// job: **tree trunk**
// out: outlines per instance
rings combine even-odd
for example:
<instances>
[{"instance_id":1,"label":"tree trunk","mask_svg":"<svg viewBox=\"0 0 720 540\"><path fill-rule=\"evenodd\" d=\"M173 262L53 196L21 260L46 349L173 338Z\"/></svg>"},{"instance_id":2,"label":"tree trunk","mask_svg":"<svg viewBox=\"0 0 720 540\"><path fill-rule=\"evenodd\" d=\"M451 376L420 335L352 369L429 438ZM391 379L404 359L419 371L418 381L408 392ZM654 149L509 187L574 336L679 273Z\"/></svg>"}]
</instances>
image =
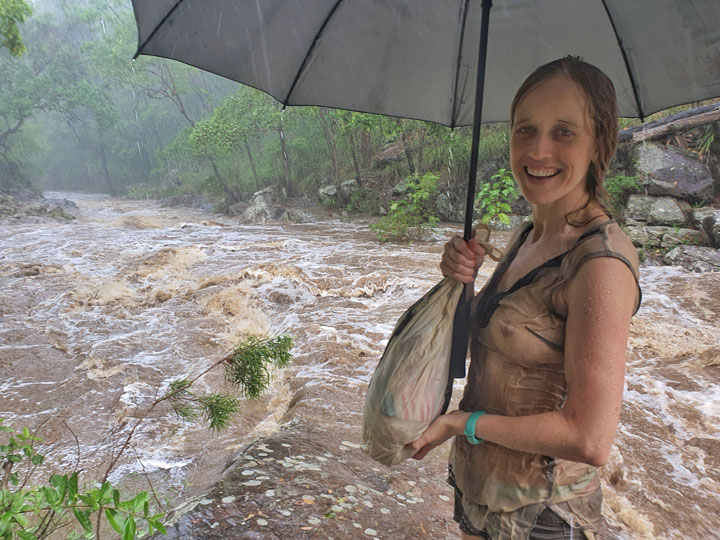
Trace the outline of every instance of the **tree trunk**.
<instances>
[{"instance_id":1,"label":"tree trunk","mask_svg":"<svg viewBox=\"0 0 720 540\"><path fill-rule=\"evenodd\" d=\"M416 171L410 150L408 146L406 135L404 129L401 133L401 138L403 145L411 177L414 176Z\"/></svg>"},{"instance_id":2,"label":"tree trunk","mask_svg":"<svg viewBox=\"0 0 720 540\"><path fill-rule=\"evenodd\" d=\"M362 186L360 167L357 155L356 148L356 139L355 135L352 131L350 134L350 139L349 144L351 151L355 172L356 176L356 180L358 185Z\"/></svg>"},{"instance_id":3,"label":"tree trunk","mask_svg":"<svg viewBox=\"0 0 720 540\"><path fill-rule=\"evenodd\" d=\"M368 167L371 162L373 153L372 150L372 146L371 135L369 131L363 129L361 136L362 143L361 144L361 150L363 162L363 167Z\"/></svg>"},{"instance_id":4,"label":"tree trunk","mask_svg":"<svg viewBox=\"0 0 720 540\"><path fill-rule=\"evenodd\" d=\"M659 137L680 130L695 127L714 122L720 120L720 105L718 103L696 108L673 115L654 122L621 130L619 133L619 142L627 142L631 140L638 142Z\"/></svg>"},{"instance_id":5,"label":"tree trunk","mask_svg":"<svg viewBox=\"0 0 720 540\"><path fill-rule=\"evenodd\" d=\"M331 158L337 191L338 201L342 204L345 198L342 192L341 183L340 169L338 160L337 151L332 130L327 119L325 111L318 109L318 117L327 143Z\"/></svg>"},{"instance_id":6,"label":"tree trunk","mask_svg":"<svg viewBox=\"0 0 720 540\"><path fill-rule=\"evenodd\" d=\"M426 127L427 126L423 125L421 135L420 143L418 152L417 165L417 170L422 171L423 158L424 154L424 145L426 133Z\"/></svg>"},{"instance_id":7,"label":"tree trunk","mask_svg":"<svg viewBox=\"0 0 720 540\"><path fill-rule=\"evenodd\" d=\"M206 156L211 165L215 175L218 180L222 186L226 196L225 203L226 201L226 207L231 205L240 200L239 196L230 186L220 174L216 164L212 157Z\"/></svg>"},{"instance_id":8,"label":"tree trunk","mask_svg":"<svg viewBox=\"0 0 720 540\"><path fill-rule=\"evenodd\" d=\"M257 191L261 190L259 179L254 162L250 146L246 138L245 142L245 146L251 167L254 177Z\"/></svg>"},{"instance_id":9,"label":"tree trunk","mask_svg":"<svg viewBox=\"0 0 720 540\"><path fill-rule=\"evenodd\" d=\"M117 193L113 186L107 162L105 147L101 144L98 149L105 178L106 184L108 188L110 195L117 196Z\"/></svg>"}]
</instances>

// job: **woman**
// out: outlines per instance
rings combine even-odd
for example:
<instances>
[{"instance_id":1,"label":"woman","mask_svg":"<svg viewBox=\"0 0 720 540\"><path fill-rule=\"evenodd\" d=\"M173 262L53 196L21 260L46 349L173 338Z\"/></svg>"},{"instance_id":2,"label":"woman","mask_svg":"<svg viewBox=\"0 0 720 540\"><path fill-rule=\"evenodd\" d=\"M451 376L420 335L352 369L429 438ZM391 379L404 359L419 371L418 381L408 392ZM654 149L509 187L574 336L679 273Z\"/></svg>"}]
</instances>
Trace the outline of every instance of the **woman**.
<instances>
[{"instance_id":1,"label":"woman","mask_svg":"<svg viewBox=\"0 0 720 540\"><path fill-rule=\"evenodd\" d=\"M471 360L466 388L458 410L439 417L412 446L420 460L434 447L456 435L450 454L450 482L456 490L455 517L464 538L523 539L594 537L600 522L601 491L597 470L607 460L619 419L624 379L626 346L631 317L639 307L638 262L636 249L603 207L603 179L617 144L617 107L613 84L600 70L576 57L567 57L539 67L520 87L511 107L511 169L524 196L532 205L533 220L515 234L494 274L472 303ZM442 273L464 283L472 282L484 258L484 250L473 240L467 243L457 236L446 245L441 264Z\"/></svg>"}]
</instances>

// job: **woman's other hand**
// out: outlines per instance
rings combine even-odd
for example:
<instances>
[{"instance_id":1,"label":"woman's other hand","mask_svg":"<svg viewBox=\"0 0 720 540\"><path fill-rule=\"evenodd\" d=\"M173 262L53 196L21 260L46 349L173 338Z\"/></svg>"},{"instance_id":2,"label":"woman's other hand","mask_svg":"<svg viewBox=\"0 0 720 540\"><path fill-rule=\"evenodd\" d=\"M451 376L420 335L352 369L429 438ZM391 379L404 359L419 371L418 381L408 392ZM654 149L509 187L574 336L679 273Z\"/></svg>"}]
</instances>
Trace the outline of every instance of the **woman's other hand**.
<instances>
[{"instance_id":1,"label":"woman's other hand","mask_svg":"<svg viewBox=\"0 0 720 540\"><path fill-rule=\"evenodd\" d=\"M435 419L423 433L419 439L405 446L415 451L413 459L420 460L424 458L432 449L440 445L452 437L464 433L464 428L470 413L458 410L442 415Z\"/></svg>"},{"instance_id":2,"label":"woman's other hand","mask_svg":"<svg viewBox=\"0 0 720 540\"><path fill-rule=\"evenodd\" d=\"M477 274L478 270L482 264L486 253L474 238L467 242L459 236L455 236L445 245L440 266L443 276L452 278L462 283L469 283L473 282Z\"/></svg>"}]
</instances>

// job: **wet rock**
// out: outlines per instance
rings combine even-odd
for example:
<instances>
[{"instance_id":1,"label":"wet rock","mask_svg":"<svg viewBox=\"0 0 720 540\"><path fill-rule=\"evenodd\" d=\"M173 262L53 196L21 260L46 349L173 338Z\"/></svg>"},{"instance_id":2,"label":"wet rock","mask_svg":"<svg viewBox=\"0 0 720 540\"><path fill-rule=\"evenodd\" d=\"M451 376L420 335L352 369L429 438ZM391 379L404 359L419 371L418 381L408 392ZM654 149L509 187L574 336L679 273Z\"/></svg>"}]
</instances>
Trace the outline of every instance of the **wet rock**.
<instances>
[{"instance_id":1,"label":"wet rock","mask_svg":"<svg viewBox=\"0 0 720 540\"><path fill-rule=\"evenodd\" d=\"M672 197L663 197L653 201L648 214L648 223L652 225L659 225L680 226L685 225L686 221L685 215L679 204Z\"/></svg>"},{"instance_id":2,"label":"wet rock","mask_svg":"<svg viewBox=\"0 0 720 540\"><path fill-rule=\"evenodd\" d=\"M636 246L641 247L660 247L664 236L671 233L675 232L675 228L664 226L652 226L643 225L639 226L634 226L626 227L625 229L628 235Z\"/></svg>"},{"instance_id":3,"label":"wet rock","mask_svg":"<svg viewBox=\"0 0 720 540\"><path fill-rule=\"evenodd\" d=\"M626 219L644 223L648 222L650 211L656 199L657 198L644 195L630 195L627 202L625 210L625 215Z\"/></svg>"},{"instance_id":4,"label":"wet rock","mask_svg":"<svg viewBox=\"0 0 720 540\"><path fill-rule=\"evenodd\" d=\"M714 197L713 179L707 165L697 160L673 150L656 144L643 144L638 146L637 153L637 167L643 178L642 184L648 194L658 196L669 196L693 202L711 202Z\"/></svg>"},{"instance_id":5,"label":"wet rock","mask_svg":"<svg viewBox=\"0 0 720 540\"><path fill-rule=\"evenodd\" d=\"M45 199L42 195L32 191L26 190L14 195L0 193L0 217L6 217L11 216L17 219L26 220L29 218L50 218L60 220L74 220L75 216L70 211L78 207L75 203L66 199Z\"/></svg>"},{"instance_id":6,"label":"wet rock","mask_svg":"<svg viewBox=\"0 0 720 540\"><path fill-rule=\"evenodd\" d=\"M703 208L692 211L691 216L692 221L700 230L703 234L708 245L715 248L720 248L720 210L712 208Z\"/></svg>"},{"instance_id":7,"label":"wet rock","mask_svg":"<svg viewBox=\"0 0 720 540\"><path fill-rule=\"evenodd\" d=\"M661 244L661 248L672 248L681 245L692 245L697 246L703 244L703 235L700 231L692 229L682 228L664 234L662 237Z\"/></svg>"},{"instance_id":8,"label":"wet rock","mask_svg":"<svg viewBox=\"0 0 720 540\"><path fill-rule=\"evenodd\" d=\"M355 191L361 190L362 188L355 178L341 183L341 188L347 195Z\"/></svg>"},{"instance_id":9,"label":"wet rock","mask_svg":"<svg viewBox=\"0 0 720 540\"><path fill-rule=\"evenodd\" d=\"M239 216L240 223L263 223L270 220L275 221L280 220L285 209L281 206L275 204L276 198L276 186L269 186L255 193L251 198L248 205Z\"/></svg>"},{"instance_id":10,"label":"wet rock","mask_svg":"<svg viewBox=\"0 0 720 540\"><path fill-rule=\"evenodd\" d=\"M13 196L8 194L0 193L0 217L6 216L10 216L14 215L18 212L19 206L17 201Z\"/></svg>"},{"instance_id":11,"label":"wet rock","mask_svg":"<svg viewBox=\"0 0 720 540\"><path fill-rule=\"evenodd\" d=\"M242 201L240 201L228 207L228 212L230 216L238 216L242 215L249 206L249 204Z\"/></svg>"},{"instance_id":12,"label":"wet rock","mask_svg":"<svg viewBox=\"0 0 720 540\"><path fill-rule=\"evenodd\" d=\"M463 222L464 218L463 209L462 205L458 203L454 203L446 193L439 193L435 200L435 207L437 215L441 221L453 222L458 223Z\"/></svg>"},{"instance_id":13,"label":"wet rock","mask_svg":"<svg viewBox=\"0 0 720 540\"><path fill-rule=\"evenodd\" d=\"M394 186L391 192L393 196L404 196L408 192L410 185L410 178L405 178Z\"/></svg>"},{"instance_id":14,"label":"wet rock","mask_svg":"<svg viewBox=\"0 0 720 540\"><path fill-rule=\"evenodd\" d=\"M65 209L70 209L70 210L78 208L77 204L73 201L69 200L65 198L61 199L49 198L44 199L48 204Z\"/></svg>"},{"instance_id":15,"label":"wet rock","mask_svg":"<svg viewBox=\"0 0 720 540\"><path fill-rule=\"evenodd\" d=\"M668 252L663 258L666 264L683 267L687 270L694 272L720 272L720 250L708 247L681 245Z\"/></svg>"},{"instance_id":16,"label":"wet rock","mask_svg":"<svg viewBox=\"0 0 720 540\"><path fill-rule=\"evenodd\" d=\"M318 191L319 198L321 203L325 206L333 207L337 205L338 190L335 185L326 185L328 186L321 187Z\"/></svg>"},{"instance_id":17,"label":"wet rock","mask_svg":"<svg viewBox=\"0 0 720 540\"><path fill-rule=\"evenodd\" d=\"M521 194L517 199L510 204L512 213L524 216L531 214L532 210L531 205Z\"/></svg>"}]
</instances>

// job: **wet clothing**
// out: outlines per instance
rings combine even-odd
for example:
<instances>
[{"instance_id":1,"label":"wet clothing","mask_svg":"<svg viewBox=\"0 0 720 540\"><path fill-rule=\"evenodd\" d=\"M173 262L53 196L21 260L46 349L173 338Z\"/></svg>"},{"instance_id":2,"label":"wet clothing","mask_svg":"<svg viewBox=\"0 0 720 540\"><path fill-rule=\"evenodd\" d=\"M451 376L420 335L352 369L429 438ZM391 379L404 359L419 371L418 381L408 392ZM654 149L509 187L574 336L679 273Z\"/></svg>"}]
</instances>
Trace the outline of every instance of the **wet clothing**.
<instances>
[{"instance_id":1,"label":"wet clothing","mask_svg":"<svg viewBox=\"0 0 720 540\"><path fill-rule=\"evenodd\" d=\"M562 408L567 392L564 370L564 348L567 307L557 292L571 280L584 262L595 257L614 257L626 263L638 284L638 256L633 244L612 219L583 232L570 250L538 266L506 290L498 293L498 283L532 229L532 222L526 225L513 237L506 255L487 284L475 299L471 324L471 360L466 387L459 408L464 411L484 410L491 414L518 416L537 414ZM450 463L454 475L453 484L461 495L462 514L472 527L493 539L527 539L547 508L590 538L600 521L600 482L596 468L587 464L514 450L487 441L473 446L463 437L456 437L451 450ZM639 285L636 292L636 311L640 303L641 295Z\"/></svg>"}]
</instances>

